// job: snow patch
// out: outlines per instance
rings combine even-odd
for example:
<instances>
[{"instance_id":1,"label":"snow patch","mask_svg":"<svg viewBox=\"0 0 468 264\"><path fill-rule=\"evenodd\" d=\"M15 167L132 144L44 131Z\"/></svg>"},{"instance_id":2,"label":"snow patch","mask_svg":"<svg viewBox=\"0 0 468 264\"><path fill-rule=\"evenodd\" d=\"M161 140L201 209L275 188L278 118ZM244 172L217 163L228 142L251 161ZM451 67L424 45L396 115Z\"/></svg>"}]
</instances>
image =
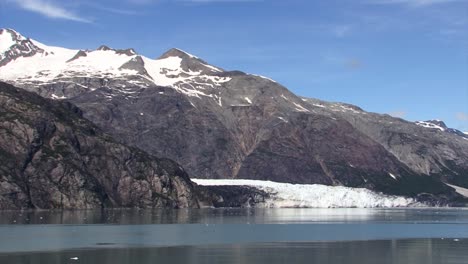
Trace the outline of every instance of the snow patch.
<instances>
[{"instance_id":1,"label":"snow patch","mask_svg":"<svg viewBox=\"0 0 468 264\"><path fill-rule=\"evenodd\" d=\"M436 129L440 130L441 131L445 131L446 129L442 127L432 123L423 121L419 121L415 122L416 125L427 128Z\"/></svg>"},{"instance_id":2,"label":"snow patch","mask_svg":"<svg viewBox=\"0 0 468 264\"><path fill-rule=\"evenodd\" d=\"M51 94L51 98L55 100L59 100L66 99L66 97L64 96L58 96L54 94Z\"/></svg>"},{"instance_id":3,"label":"snow patch","mask_svg":"<svg viewBox=\"0 0 468 264\"><path fill-rule=\"evenodd\" d=\"M288 122L285 118L281 117L279 117L277 118L283 121L283 122L288 123Z\"/></svg>"},{"instance_id":4,"label":"snow patch","mask_svg":"<svg viewBox=\"0 0 468 264\"><path fill-rule=\"evenodd\" d=\"M252 186L269 193L270 197L266 199L265 203L260 205L266 207L284 208L293 207L316 208L350 208L355 207L362 208L385 207L397 207L422 206L413 199L399 196L386 195L363 188L354 188L338 186L329 186L314 184L299 184L279 183L270 181L248 180L221 180L193 179L191 180L200 185L211 186L223 185L226 186Z\"/></svg>"},{"instance_id":5,"label":"snow patch","mask_svg":"<svg viewBox=\"0 0 468 264\"><path fill-rule=\"evenodd\" d=\"M212 70L213 71L217 72L221 72L222 70L216 67L206 64L203 63L203 67L204 66Z\"/></svg>"},{"instance_id":6,"label":"snow patch","mask_svg":"<svg viewBox=\"0 0 468 264\"><path fill-rule=\"evenodd\" d=\"M16 44L16 42L13 38L12 34L9 32L5 30L4 29L3 34L0 34L0 54L2 54L10 49L10 47Z\"/></svg>"},{"instance_id":7,"label":"snow patch","mask_svg":"<svg viewBox=\"0 0 468 264\"><path fill-rule=\"evenodd\" d=\"M301 105L297 103L293 102L293 103L296 107L296 110L300 112L310 112L309 110L305 108Z\"/></svg>"},{"instance_id":8,"label":"snow patch","mask_svg":"<svg viewBox=\"0 0 468 264\"><path fill-rule=\"evenodd\" d=\"M251 74L253 76L259 77L263 79L268 80L272 82L277 83L276 81L272 79L261 75Z\"/></svg>"},{"instance_id":9,"label":"snow patch","mask_svg":"<svg viewBox=\"0 0 468 264\"><path fill-rule=\"evenodd\" d=\"M346 106L340 105L340 108L344 109L343 110L357 114L360 114L361 112L354 109Z\"/></svg>"},{"instance_id":10,"label":"snow patch","mask_svg":"<svg viewBox=\"0 0 468 264\"><path fill-rule=\"evenodd\" d=\"M177 48L174 48L177 50L181 52L186 54L187 55L192 58L199 59L199 57L193 55L181 49Z\"/></svg>"},{"instance_id":11,"label":"snow patch","mask_svg":"<svg viewBox=\"0 0 468 264\"><path fill-rule=\"evenodd\" d=\"M468 189L458 186L449 184L446 183L447 186L454 188L457 193L465 197L468 197Z\"/></svg>"}]
</instances>

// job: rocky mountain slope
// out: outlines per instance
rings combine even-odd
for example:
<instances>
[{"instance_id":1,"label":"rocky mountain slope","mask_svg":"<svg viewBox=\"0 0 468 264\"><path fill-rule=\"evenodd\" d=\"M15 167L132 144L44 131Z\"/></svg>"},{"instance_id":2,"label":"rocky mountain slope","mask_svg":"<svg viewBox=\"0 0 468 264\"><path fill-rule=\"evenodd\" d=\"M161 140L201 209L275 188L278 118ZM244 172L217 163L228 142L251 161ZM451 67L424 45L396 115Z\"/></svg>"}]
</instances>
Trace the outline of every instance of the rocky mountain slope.
<instances>
[{"instance_id":1,"label":"rocky mountain slope","mask_svg":"<svg viewBox=\"0 0 468 264\"><path fill-rule=\"evenodd\" d=\"M1 30L0 42L7 38L9 45L1 45L4 64L0 68L0 79L37 93L45 97L71 101L83 109L84 116L117 139L127 144L138 147L152 154L173 159L182 165L193 178L230 178L268 180L293 183L314 183L368 188L386 193L411 196L432 200L456 200L462 197L446 184L468 188L468 140L457 134L425 127L386 115L370 113L351 105L298 97L280 84L267 78L237 71L229 71L210 65L197 57L177 49L171 49L155 60L139 55L132 49L120 50L102 46L95 50L71 50L48 46L23 37L13 30ZM34 50L33 54L22 50ZM10 50L15 50L13 59Z\"/></svg>"},{"instance_id":2,"label":"rocky mountain slope","mask_svg":"<svg viewBox=\"0 0 468 264\"><path fill-rule=\"evenodd\" d=\"M443 132L446 132L451 133L464 138L468 139L468 133L455 129L447 127L447 126L443 121L439 120L429 120L427 121L418 121L414 123L418 125L427 128L439 130Z\"/></svg>"},{"instance_id":3,"label":"rocky mountain slope","mask_svg":"<svg viewBox=\"0 0 468 264\"><path fill-rule=\"evenodd\" d=\"M0 209L25 209L29 208L40 209L71 208L132 207L198 207L198 202L194 194L193 187L187 175L177 163L167 159L158 159L140 150L122 145L103 133L91 123L83 118L80 110L68 102L53 101L0 82Z\"/></svg>"}]
</instances>

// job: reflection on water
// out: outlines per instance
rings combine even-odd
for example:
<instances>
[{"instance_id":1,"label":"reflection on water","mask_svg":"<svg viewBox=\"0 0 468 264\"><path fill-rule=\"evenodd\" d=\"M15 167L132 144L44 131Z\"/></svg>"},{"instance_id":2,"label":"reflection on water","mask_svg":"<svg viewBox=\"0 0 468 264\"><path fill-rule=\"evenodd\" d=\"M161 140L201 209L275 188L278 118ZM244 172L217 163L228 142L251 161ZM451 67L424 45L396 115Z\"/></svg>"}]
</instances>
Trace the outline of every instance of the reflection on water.
<instances>
[{"instance_id":1,"label":"reflection on water","mask_svg":"<svg viewBox=\"0 0 468 264\"><path fill-rule=\"evenodd\" d=\"M53 212L47 211L9 211L0 213L0 225L15 224L114 224L127 225L150 224L243 224L248 223L252 224L311 223L320 223L375 222L439 223L468 223L468 210L457 208L442 208L410 209L406 208L396 209L348 209L344 208L316 209L200 209L162 210L158 209L152 210L92 210L58 211Z\"/></svg>"},{"instance_id":2,"label":"reflection on water","mask_svg":"<svg viewBox=\"0 0 468 264\"><path fill-rule=\"evenodd\" d=\"M0 255L0 263L46 263L50 264L61 263L84 263L93 264L110 263L114 264L127 263L143 264L164 263L176 264L181 263L252 263L261 264L266 263L270 264L283 263L324 263L333 264L337 263L358 264L395 264L400 263L423 264L436 264L440 263L451 264L461 264L468 263L468 256L467 251L468 241L459 241L435 239L421 239L419 240L392 240L372 241L340 242L288 243L252 244L239 244L219 246L200 246L178 247L148 248L128 248L122 249L114 248L38 253L27 253L4 255Z\"/></svg>"},{"instance_id":3,"label":"reflection on water","mask_svg":"<svg viewBox=\"0 0 468 264\"><path fill-rule=\"evenodd\" d=\"M190 210L125 210L14 212L1 212L0 217L0 263L135 263L139 264L150 263L316 263L401 263L422 264L447 263L468 264L468 210L455 208L435 209L400 209L212 209Z\"/></svg>"}]
</instances>

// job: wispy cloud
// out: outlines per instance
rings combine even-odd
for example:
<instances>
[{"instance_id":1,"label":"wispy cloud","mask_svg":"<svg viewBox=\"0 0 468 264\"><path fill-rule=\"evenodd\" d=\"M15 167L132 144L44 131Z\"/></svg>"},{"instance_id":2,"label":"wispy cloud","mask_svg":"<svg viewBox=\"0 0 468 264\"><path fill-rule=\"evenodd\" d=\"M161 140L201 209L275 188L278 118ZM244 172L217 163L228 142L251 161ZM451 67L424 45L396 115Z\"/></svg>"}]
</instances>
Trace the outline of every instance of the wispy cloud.
<instances>
[{"instance_id":1,"label":"wispy cloud","mask_svg":"<svg viewBox=\"0 0 468 264\"><path fill-rule=\"evenodd\" d=\"M466 113L460 112L456 114L456 118L460 121L468 122L468 114Z\"/></svg>"},{"instance_id":2,"label":"wispy cloud","mask_svg":"<svg viewBox=\"0 0 468 264\"><path fill-rule=\"evenodd\" d=\"M261 2L264 0L167 0L164 2L171 2L190 3L208 4L211 3L227 3L246 2ZM162 0L127 0L127 2L134 4L142 4L140 5L162 2Z\"/></svg>"},{"instance_id":3,"label":"wispy cloud","mask_svg":"<svg viewBox=\"0 0 468 264\"><path fill-rule=\"evenodd\" d=\"M390 112L389 115L394 117L401 118L405 118L407 114L407 112L402 110L398 110L396 111Z\"/></svg>"},{"instance_id":4,"label":"wispy cloud","mask_svg":"<svg viewBox=\"0 0 468 264\"><path fill-rule=\"evenodd\" d=\"M142 5L146 4L150 4L156 2L156 0L127 0L128 3L135 4L142 4Z\"/></svg>"},{"instance_id":5,"label":"wispy cloud","mask_svg":"<svg viewBox=\"0 0 468 264\"><path fill-rule=\"evenodd\" d=\"M355 70L362 68L364 66L362 61L356 58L351 58L353 59L349 59L346 63L346 67L350 69Z\"/></svg>"},{"instance_id":6,"label":"wispy cloud","mask_svg":"<svg viewBox=\"0 0 468 264\"><path fill-rule=\"evenodd\" d=\"M454 2L463 2L467 0L376 0L378 1L373 1L368 3L379 4L403 4L416 7L427 6L438 4L444 4Z\"/></svg>"},{"instance_id":7,"label":"wispy cloud","mask_svg":"<svg viewBox=\"0 0 468 264\"><path fill-rule=\"evenodd\" d=\"M123 15L139 15L140 13L136 11L128 9L118 8L111 6L106 5L102 5L96 2L91 2L85 1L87 2L81 2L80 4L87 7L98 10L116 14Z\"/></svg>"},{"instance_id":8,"label":"wispy cloud","mask_svg":"<svg viewBox=\"0 0 468 264\"><path fill-rule=\"evenodd\" d=\"M57 2L45 0L8 0L23 9L40 14L47 17L58 19L62 19L74 21L78 22L91 23L89 19L84 18L73 12L68 10Z\"/></svg>"},{"instance_id":9,"label":"wispy cloud","mask_svg":"<svg viewBox=\"0 0 468 264\"><path fill-rule=\"evenodd\" d=\"M350 25L337 25L339 26L334 26L331 31L332 31L333 35L340 38L344 37L350 34L352 29L352 26Z\"/></svg>"},{"instance_id":10,"label":"wispy cloud","mask_svg":"<svg viewBox=\"0 0 468 264\"><path fill-rule=\"evenodd\" d=\"M179 2L184 2L201 3L223 3L244 2L260 2L263 0L176 0Z\"/></svg>"},{"instance_id":11,"label":"wispy cloud","mask_svg":"<svg viewBox=\"0 0 468 264\"><path fill-rule=\"evenodd\" d=\"M342 56L332 52L328 52L321 55L322 58L325 63L332 66L342 68L349 70L358 70L364 67L364 64L362 60L358 58L352 57Z\"/></svg>"}]
</instances>

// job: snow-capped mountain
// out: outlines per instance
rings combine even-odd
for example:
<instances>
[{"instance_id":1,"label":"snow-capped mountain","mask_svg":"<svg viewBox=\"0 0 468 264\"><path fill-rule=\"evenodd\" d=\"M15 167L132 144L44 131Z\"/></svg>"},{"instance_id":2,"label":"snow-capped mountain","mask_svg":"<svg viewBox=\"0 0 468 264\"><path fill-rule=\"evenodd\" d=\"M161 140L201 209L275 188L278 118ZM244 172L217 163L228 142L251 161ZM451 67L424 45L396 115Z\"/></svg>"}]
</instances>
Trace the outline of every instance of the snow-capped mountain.
<instances>
[{"instance_id":1,"label":"snow-capped mountain","mask_svg":"<svg viewBox=\"0 0 468 264\"><path fill-rule=\"evenodd\" d=\"M94 86L77 80L80 78L87 81L95 79L105 80L114 79L112 80L124 79L131 84L146 87L154 85L163 86L170 86L189 96L214 96L196 88L193 84L197 82L211 84L214 88L230 79L216 75L223 70L209 65L192 55L177 49L172 49L157 59L151 59L137 54L133 49L117 50L103 45L95 50L77 50L48 46L34 40L26 38L15 31L10 29L1 29L0 34L0 66L4 66L0 72L0 79L13 81L17 85L24 85L41 86L58 83L76 85L79 90L88 89L93 90ZM42 94L49 97L64 99L76 94L69 95L66 89L58 93ZM125 92L126 84L114 87Z\"/></svg>"},{"instance_id":2,"label":"snow-capped mountain","mask_svg":"<svg viewBox=\"0 0 468 264\"><path fill-rule=\"evenodd\" d=\"M198 57L177 49L171 49L155 60L136 53L133 49L118 50L103 46L95 50L73 50L48 46L22 36L13 30L2 30L0 36L0 55L8 58L0 68L0 79L48 98L65 99L79 106L87 118L118 139L155 155L174 159L186 169L192 178L229 178L265 180L294 183L336 185L366 188L391 194L412 196L427 200L431 199L453 201L461 197L445 183L468 188L468 140L461 136L436 129L430 129L398 118L367 112L357 106L299 97L280 84L268 78L238 71L229 71L209 64Z\"/></svg>"}]
</instances>

